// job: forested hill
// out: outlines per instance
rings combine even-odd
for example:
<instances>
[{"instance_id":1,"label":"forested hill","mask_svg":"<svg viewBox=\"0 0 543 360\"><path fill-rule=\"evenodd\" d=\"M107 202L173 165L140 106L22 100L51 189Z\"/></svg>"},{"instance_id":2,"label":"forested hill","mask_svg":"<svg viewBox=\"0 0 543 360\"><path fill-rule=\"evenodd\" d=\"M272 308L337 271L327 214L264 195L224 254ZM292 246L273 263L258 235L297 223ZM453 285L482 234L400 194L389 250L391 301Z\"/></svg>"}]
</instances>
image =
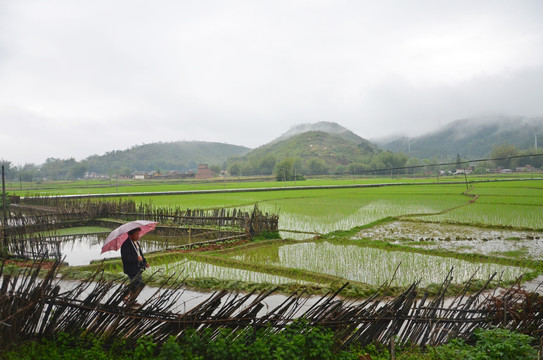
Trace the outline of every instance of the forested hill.
<instances>
[{"instance_id":1,"label":"forested hill","mask_svg":"<svg viewBox=\"0 0 543 360\"><path fill-rule=\"evenodd\" d=\"M243 155L250 151L250 148L234 145L214 142L192 141L178 141L180 142L156 143L136 146L126 150L109 152L103 155L94 155L89 157L83 161L87 164L88 171L106 174L113 168L123 169L130 169L131 171L176 170L182 171L195 170L199 164L220 165L230 157Z\"/></svg>"},{"instance_id":2,"label":"forested hill","mask_svg":"<svg viewBox=\"0 0 543 360\"><path fill-rule=\"evenodd\" d=\"M300 134L288 136L282 140L276 140L253 150L244 156L229 159L227 166L229 173L247 175L258 174L262 175L271 174L277 165L284 161L294 161L288 166L295 167L299 173L310 174L325 174L338 171L339 167L344 169L339 172L345 172L346 166L357 163L369 164L373 156L381 152L377 146L361 138L357 143L351 139L347 139L337 134L332 134L322 131L308 131Z\"/></svg>"},{"instance_id":3,"label":"forested hill","mask_svg":"<svg viewBox=\"0 0 543 360\"><path fill-rule=\"evenodd\" d=\"M363 158L378 152L378 148L368 141L361 138L360 142L356 143L339 135L329 133L321 131L310 131L292 136L280 141L275 141L251 151L246 157L250 160L264 157L268 155L273 155L276 159L288 158L301 158L304 162L313 158L323 160L328 165L349 164L355 162L359 162Z\"/></svg>"},{"instance_id":4,"label":"forested hill","mask_svg":"<svg viewBox=\"0 0 543 360\"><path fill-rule=\"evenodd\" d=\"M535 136L538 135L539 147L543 146L543 117L494 117L490 118L466 119L454 121L438 131L421 136L412 138L404 137L389 141L375 141L381 148L395 152L401 152L422 159L428 159L436 157L450 158L458 154L465 158L486 158L491 152L493 147L505 144L513 145L521 150L533 149L535 145Z\"/></svg>"},{"instance_id":5,"label":"forested hill","mask_svg":"<svg viewBox=\"0 0 543 360\"><path fill-rule=\"evenodd\" d=\"M340 138L346 141L351 142L357 145L361 143L369 143L368 141L340 125L333 122L322 121L312 124L301 124L293 127L289 130L268 144L269 145L280 142L294 136L308 132L313 131L318 131L338 136Z\"/></svg>"}]
</instances>

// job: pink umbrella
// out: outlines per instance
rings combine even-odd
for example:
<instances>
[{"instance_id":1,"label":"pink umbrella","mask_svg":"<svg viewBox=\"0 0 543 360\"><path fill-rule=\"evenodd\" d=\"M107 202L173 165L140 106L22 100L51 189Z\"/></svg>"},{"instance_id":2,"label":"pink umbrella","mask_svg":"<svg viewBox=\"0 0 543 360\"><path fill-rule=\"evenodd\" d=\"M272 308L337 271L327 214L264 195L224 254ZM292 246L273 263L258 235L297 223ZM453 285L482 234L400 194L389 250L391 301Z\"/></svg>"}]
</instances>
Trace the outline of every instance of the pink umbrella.
<instances>
[{"instance_id":1,"label":"pink umbrella","mask_svg":"<svg viewBox=\"0 0 543 360\"><path fill-rule=\"evenodd\" d=\"M128 237L128 232L133 229L140 228L140 237L147 233L155 229L155 227L158 223L157 222L142 220L136 220L122 225L117 228L110 233L107 238L102 248L101 253L108 251L115 251L119 250L121 246Z\"/></svg>"}]
</instances>

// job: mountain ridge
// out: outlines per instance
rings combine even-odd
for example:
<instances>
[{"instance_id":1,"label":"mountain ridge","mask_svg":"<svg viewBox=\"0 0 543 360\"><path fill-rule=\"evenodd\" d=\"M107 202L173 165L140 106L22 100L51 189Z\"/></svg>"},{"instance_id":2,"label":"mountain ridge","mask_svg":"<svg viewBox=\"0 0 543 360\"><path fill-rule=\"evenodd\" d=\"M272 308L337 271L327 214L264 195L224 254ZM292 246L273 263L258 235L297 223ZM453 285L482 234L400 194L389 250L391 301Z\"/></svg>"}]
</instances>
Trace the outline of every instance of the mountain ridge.
<instances>
[{"instance_id":1,"label":"mountain ridge","mask_svg":"<svg viewBox=\"0 0 543 360\"><path fill-rule=\"evenodd\" d=\"M503 116L460 119L447 124L439 129L421 136L369 141L336 123L323 121L313 124L302 124L292 127L280 136L268 143L253 149L247 147L216 142L192 141L161 142L134 146L130 149L109 151L102 155L92 155L78 162L73 159L60 159L50 158L42 165L27 164L18 170L7 162L9 177L23 179L49 178L53 179L80 178L87 172L113 175L117 173L126 175L134 171L159 171L163 170L194 171L201 164L229 169L231 165L237 163L238 174L272 175L276 165L285 160L294 161L298 169L306 170L308 174L341 173L371 169L403 166L408 158L435 161L454 159L458 155L464 159L479 159L488 157L494 148L506 144L525 152L535 148L537 136L541 136L538 143L543 144L543 117Z\"/></svg>"},{"instance_id":2,"label":"mountain ridge","mask_svg":"<svg viewBox=\"0 0 543 360\"><path fill-rule=\"evenodd\" d=\"M243 155L252 149L246 147L216 142L194 141L177 141L165 143L153 143L135 146L129 149L108 152L103 155L92 155L82 161L87 162L89 170L104 173L105 170L110 169L112 164L129 168L135 170L148 171L160 169L187 171L188 170L195 170L200 163L215 164L221 164L232 156Z\"/></svg>"},{"instance_id":3,"label":"mountain ridge","mask_svg":"<svg viewBox=\"0 0 543 360\"><path fill-rule=\"evenodd\" d=\"M339 136L354 143L359 143L366 140L348 129L334 122L325 121L321 121L316 123L306 123L293 126L289 130L267 144L277 143L290 137L298 135L306 132L315 131L320 131Z\"/></svg>"},{"instance_id":4,"label":"mountain ridge","mask_svg":"<svg viewBox=\"0 0 543 360\"><path fill-rule=\"evenodd\" d=\"M543 117L526 117L495 116L491 117L468 118L456 120L435 131L417 137L398 137L394 139L373 140L383 149L394 152L403 152L411 156L423 159L438 157L450 157L458 154L466 158L482 158L488 156L494 147L504 144L512 145L522 150L527 150L535 147L535 136L540 135L543 140Z\"/></svg>"}]
</instances>

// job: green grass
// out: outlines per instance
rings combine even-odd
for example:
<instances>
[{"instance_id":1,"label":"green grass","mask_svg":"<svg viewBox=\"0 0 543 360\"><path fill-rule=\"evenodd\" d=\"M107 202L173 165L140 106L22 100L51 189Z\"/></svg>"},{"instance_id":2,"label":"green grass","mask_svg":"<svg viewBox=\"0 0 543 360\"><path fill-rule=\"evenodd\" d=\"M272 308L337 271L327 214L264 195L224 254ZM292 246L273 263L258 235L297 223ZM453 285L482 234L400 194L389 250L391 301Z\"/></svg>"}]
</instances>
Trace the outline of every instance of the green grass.
<instances>
[{"instance_id":1,"label":"green grass","mask_svg":"<svg viewBox=\"0 0 543 360\"><path fill-rule=\"evenodd\" d=\"M348 176L344 177L323 177L298 181L277 182L271 179L267 181L253 181L249 178L215 178L209 181L183 180L132 180L128 179L110 180L45 181L41 182L6 182L6 192L22 196L40 194L44 195L63 194L94 194L115 193L175 191L250 188L333 185L405 183L442 183L452 181L464 182L464 177L455 176L441 177L438 182L436 177L411 178L399 177L373 177ZM493 174L484 176L469 176L468 181L493 181L497 179L506 179L515 178L520 180L530 179L530 175L522 174L515 174L505 175Z\"/></svg>"},{"instance_id":2,"label":"green grass","mask_svg":"<svg viewBox=\"0 0 543 360\"><path fill-rule=\"evenodd\" d=\"M103 227L95 226L89 226L85 227L76 227L59 229L52 232L42 232L38 234L50 236L52 234L59 236L72 235L80 235L100 233L104 233L111 232L112 229Z\"/></svg>"}]
</instances>

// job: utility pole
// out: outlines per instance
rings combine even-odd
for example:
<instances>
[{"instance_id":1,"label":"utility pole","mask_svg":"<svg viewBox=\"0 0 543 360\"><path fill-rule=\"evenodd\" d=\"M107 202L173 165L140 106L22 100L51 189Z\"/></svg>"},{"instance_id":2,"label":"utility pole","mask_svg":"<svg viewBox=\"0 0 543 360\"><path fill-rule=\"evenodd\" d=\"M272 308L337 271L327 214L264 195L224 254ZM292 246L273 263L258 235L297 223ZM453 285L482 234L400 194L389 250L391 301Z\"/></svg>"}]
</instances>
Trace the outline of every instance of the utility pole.
<instances>
[{"instance_id":1,"label":"utility pole","mask_svg":"<svg viewBox=\"0 0 543 360\"><path fill-rule=\"evenodd\" d=\"M2 204L3 222L2 226L3 230L3 242L4 250L7 251L8 244L7 241L7 210L6 201L5 180L5 169L3 164L2 167Z\"/></svg>"}]
</instances>

